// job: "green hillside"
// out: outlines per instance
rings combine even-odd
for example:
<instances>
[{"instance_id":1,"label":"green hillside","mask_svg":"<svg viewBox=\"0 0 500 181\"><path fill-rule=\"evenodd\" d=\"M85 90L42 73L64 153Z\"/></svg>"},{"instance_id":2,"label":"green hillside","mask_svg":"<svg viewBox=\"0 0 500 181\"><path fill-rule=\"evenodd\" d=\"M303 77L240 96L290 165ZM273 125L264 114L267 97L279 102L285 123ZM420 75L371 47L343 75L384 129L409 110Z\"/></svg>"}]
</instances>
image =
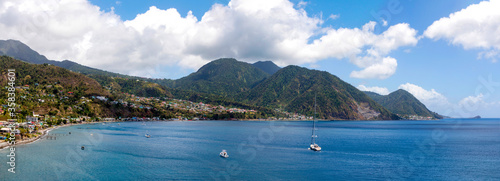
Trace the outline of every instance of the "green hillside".
<instances>
[{"instance_id":1,"label":"green hillside","mask_svg":"<svg viewBox=\"0 0 500 181\"><path fill-rule=\"evenodd\" d=\"M14 58L20 60L30 63L35 64L49 64L64 68L69 70L87 75L90 74L99 75L103 75L115 77L134 78L131 76L100 70L95 68L88 67L68 60L60 61L49 60L44 56L35 51L28 46L19 41L15 40L0 40L0 55L6 55Z\"/></svg>"},{"instance_id":2,"label":"green hillside","mask_svg":"<svg viewBox=\"0 0 500 181\"><path fill-rule=\"evenodd\" d=\"M75 73L59 67L47 64L40 65L30 64L5 56L0 56L0 68L2 71L2 79L0 79L0 83L5 84L7 80L6 73L7 69L15 69L17 76L16 84L20 86L27 85L36 85L34 84L43 85L54 85L51 87L58 87L55 85L58 85L65 88L65 91L75 92L75 94L79 94L87 96L92 95L109 95L108 92L103 90L101 85L95 80L81 74Z\"/></svg>"},{"instance_id":3,"label":"green hillside","mask_svg":"<svg viewBox=\"0 0 500 181\"><path fill-rule=\"evenodd\" d=\"M172 97L172 95L166 88L155 83L153 83L142 80L130 78L112 77L107 76L103 75L93 75L88 76L98 81L102 85L114 92L121 92L131 94L142 97Z\"/></svg>"},{"instance_id":4,"label":"green hillside","mask_svg":"<svg viewBox=\"0 0 500 181\"><path fill-rule=\"evenodd\" d=\"M241 92L244 92L248 90L257 83L263 80L269 76L269 74L257 68L250 64L244 62L240 62L231 58L225 58L221 59L215 60L203 66L196 72L175 81L170 87L181 89L224 96L231 96Z\"/></svg>"},{"instance_id":5,"label":"green hillside","mask_svg":"<svg viewBox=\"0 0 500 181\"><path fill-rule=\"evenodd\" d=\"M390 111L396 114L403 116L415 115L425 117L431 117L437 119L442 119L442 116L427 109L425 105L423 104L410 93L404 90L400 89L393 92L386 96L383 96L373 92L365 92L367 95Z\"/></svg>"},{"instance_id":6,"label":"green hillside","mask_svg":"<svg viewBox=\"0 0 500 181\"><path fill-rule=\"evenodd\" d=\"M271 61L259 61L253 64L252 65L258 68L271 75L275 73L282 68L280 68L280 67L275 64Z\"/></svg>"},{"instance_id":7,"label":"green hillside","mask_svg":"<svg viewBox=\"0 0 500 181\"><path fill-rule=\"evenodd\" d=\"M0 81L0 85L3 89L7 84L7 69L15 69L16 75L16 104L19 105L17 111L21 118L31 114L34 111L42 115L48 114L54 116L71 115L76 114L88 116L94 116L102 112L97 103L86 103L82 104L82 97L101 96L108 97L112 95L107 91L96 81L84 75L72 72L66 69L51 65L46 64L40 65L26 63L6 56L0 56L0 68L1 72ZM0 104L5 104L6 94L0 94Z\"/></svg>"},{"instance_id":8,"label":"green hillside","mask_svg":"<svg viewBox=\"0 0 500 181\"><path fill-rule=\"evenodd\" d=\"M322 118L329 119L357 120L372 119L397 119L397 117L371 99L365 94L354 87L335 76L325 72L307 69L296 66L288 66L280 70L270 77L247 92L243 93L239 96L242 100L251 104L276 108L281 108L291 112L303 113L307 115L312 115L314 106L314 98L317 97L317 108L318 116Z\"/></svg>"}]
</instances>

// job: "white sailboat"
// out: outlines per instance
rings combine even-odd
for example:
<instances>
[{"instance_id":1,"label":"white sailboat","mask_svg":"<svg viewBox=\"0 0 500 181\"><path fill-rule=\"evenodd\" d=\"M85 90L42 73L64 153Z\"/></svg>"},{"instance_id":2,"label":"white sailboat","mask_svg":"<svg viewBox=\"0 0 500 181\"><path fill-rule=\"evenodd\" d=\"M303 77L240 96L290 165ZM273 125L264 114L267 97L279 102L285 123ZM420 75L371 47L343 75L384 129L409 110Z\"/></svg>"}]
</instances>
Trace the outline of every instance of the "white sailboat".
<instances>
[{"instance_id":1,"label":"white sailboat","mask_svg":"<svg viewBox=\"0 0 500 181\"><path fill-rule=\"evenodd\" d=\"M315 140L317 137L316 133L315 132L316 129L315 126L316 119L315 121L316 111L316 95L315 98L315 102L314 100L315 104L314 109L313 122L313 126L311 139L311 143L309 149L315 151L321 151L321 147L316 144Z\"/></svg>"},{"instance_id":2,"label":"white sailboat","mask_svg":"<svg viewBox=\"0 0 500 181\"><path fill-rule=\"evenodd\" d=\"M221 155L219 156L225 158L229 157L229 156L226 151L227 150L222 150L222 153L221 151L219 155Z\"/></svg>"}]
</instances>

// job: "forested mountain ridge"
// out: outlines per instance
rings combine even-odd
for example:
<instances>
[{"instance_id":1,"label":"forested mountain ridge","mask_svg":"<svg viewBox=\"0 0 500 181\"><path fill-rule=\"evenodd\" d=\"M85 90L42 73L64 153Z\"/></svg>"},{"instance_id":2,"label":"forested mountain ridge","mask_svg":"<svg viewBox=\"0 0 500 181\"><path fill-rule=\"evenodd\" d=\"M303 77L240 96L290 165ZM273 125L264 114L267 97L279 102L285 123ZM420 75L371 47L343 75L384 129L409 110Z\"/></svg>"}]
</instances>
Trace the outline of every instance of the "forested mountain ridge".
<instances>
[{"instance_id":1,"label":"forested mountain ridge","mask_svg":"<svg viewBox=\"0 0 500 181\"><path fill-rule=\"evenodd\" d=\"M252 65L258 68L271 75L275 73L282 68L278 66L271 61L259 61L252 64Z\"/></svg>"},{"instance_id":2,"label":"forested mountain ridge","mask_svg":"<svg viewBox=\"0 0 500 181\"><path fill-rule=\"evenodd\" d=\"M410 93L404 90L399 89L385 96L372 92L364 92L369 96L378 103L386 108L390 111L403 117L408 118L411 116L429 117L433 119L442 119L442 116L427 109L428 108Z\"/></svg>"},{"instance_id":3,"label":"forested mountain ridge","mask_svg":"<svg viewBox=\"0 0 500 181\"><path fill-rule=\"evenodd\" d=\"M357 120L386 119L398 119L397 117L371 99L366 95L351 85L343 81L337 77L326 72L311 70L296 66L286 66L267 79L257 85L249 91L241 94L239 97L245 102L261 106L267 106L284 109L288 111L302 113L309 115L313 115L314 99L317 98L317 110L319 118L328 119Z\"/></svg>"},{"instance_id":4,"label":"forested mountain ridge","mask_svg":"<svg viewBox=\"0 0 500 181\"><path fill-rule=\"evenodd\" d=\"M269 74L250 64L238 61L232 58L222 58L213 61L201 67L198 71L180 79L174 81L171 87L180 89L225 96L233 96L241 92L245 92L251 88L257 83L269 77Z\"/></svg>"},{"instance_id":5,"label":"forested mountain ridge","mask_svg":"<svg viewBox=\"0 0 500 181\"><path fill-rule=\"evenodd\" d=\"M271 110L289 111L308 115L312 115L313 101L316 96L318 107L318 116L327 119L399 119L392 112L402 116L409 115L429 116L440 119L439 115L430 111L410 94L410 96L399 91L387 96L383 96L373 93L362 93L349 84L326 72L311 70L297 66L279 67L271 61L263 61L250 64L231 58L223 58L215 60L203 66L197 71L185 77L176 80L164 79L151 79L118 74L84 66L74 62L66 60L61 62L49 60L19 41L13 40L0 41L0 54L11 56L30 63L41 64L50 64L87 75L87 78L95 79L104 89L91 89L102 94L113 92L126 93L143 97L157 97L180 98L192 101L199 101L217 104L243 107L261 110L269 114L273 114Z\"/></svg>"}]
</instances>

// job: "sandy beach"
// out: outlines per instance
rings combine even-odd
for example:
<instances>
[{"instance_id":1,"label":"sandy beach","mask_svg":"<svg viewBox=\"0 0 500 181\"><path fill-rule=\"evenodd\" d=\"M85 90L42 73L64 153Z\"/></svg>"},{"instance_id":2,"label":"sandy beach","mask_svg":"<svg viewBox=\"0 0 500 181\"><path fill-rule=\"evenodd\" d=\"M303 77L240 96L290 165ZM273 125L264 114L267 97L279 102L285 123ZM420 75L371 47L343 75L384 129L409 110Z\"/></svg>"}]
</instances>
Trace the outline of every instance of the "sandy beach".
<instances>
[{"instance_id":1,"label":"sandy beach","mask_svg":"<svg viewBox=\"0 0 500 181\"><path fill-rule=\"evenodd\" d=\"M76 125L87 124L91 124L89 123L82 123L80 124L67 124L54 127L47 128L40 131L38 131L42 133L42 134L34 138L26 139L20 141L16 141L15 145L20 145L32 143L38 140L46 135L51 131L59 128L64 127ZM0 150L2 150L11 146L8 142L0 142Z\"/></svg>"}]
</instances>

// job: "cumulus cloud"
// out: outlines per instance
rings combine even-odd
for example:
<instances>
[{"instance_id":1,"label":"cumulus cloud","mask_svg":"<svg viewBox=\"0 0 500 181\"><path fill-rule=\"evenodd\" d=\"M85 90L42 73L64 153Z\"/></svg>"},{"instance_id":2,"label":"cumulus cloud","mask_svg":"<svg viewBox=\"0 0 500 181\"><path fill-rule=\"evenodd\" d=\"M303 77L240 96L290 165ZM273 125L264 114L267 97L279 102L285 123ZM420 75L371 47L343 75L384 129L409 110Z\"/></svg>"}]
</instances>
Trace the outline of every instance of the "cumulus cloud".
<instances>
[{"instance_id":1,"label":"cumulus cloud","mask_svg":"<svg viewBox=\"0 0 500 181\"><path fill-rule=\"evenodd\" d=\"M390 93L388 89L384 87L379 87L375 86L371 87L367 87L364 85L359 85L357 88L362 91L368 91L377 93L381 95L388 95Z\"/></svg>"},{"instance_id":2,"label":"cumulus cloud","mask_svg":"<svg viewBox=\"0 0 500 181\"><path fill-rule=\"evenodd\" d=\"M402 89L407 91L410 93L414 96L431 110L435 111L448 109L451 105L447 98L443 95L435 90L436 89L427 90L417 85L409 83L405 83L407 84L402 84L397 88Z\"/></svg>"},{"instance_id":3,"label":"cumulus cloud","mask_svg":"<svg viewBox=\"0 0 500 181\"><path fill-rule=\"evenodd\" d=\"M461 45L465 50L474 49L479 49L484 50L478 56L478 58L486 58L496 62L500 51L500 39L495 36L500 34L500 0L492 0L490 1L484 1L478 4L471 5L466 8L454 13L450 14L449 17L444 17L434 22L425 30L424 35L429 38L437 40L440 39L445 39L454 45Z\"/></svg>"},{"instance_id":4,"label":"cumulus cloud","mask_svg":"<svg viewBox=\"0 0 500 181\"><path fill-rule=\"evenodd\" d=\"M428 90L415 84L407 83L405 84L401 84L397 89L402 89L407 91L410 93L426 106L430 110L436 112L442 115L449 116L457 118L465 118L472 117L477 115L481 115L483 117L498 117L498 110L500 110L500 102L490 101L491 97L489 93L485 94L479 93L475 95L466 97L457 102L449 102L447 97L433 89ZM359 85L357 88L362 91L369 91L377 93L383 95L387 95L390 93L388 89L384 87L380 87L376 86L372 87L368 87L364 85Z\"/></svg>"},{"instance_id":5,"label":"cumulus cloud","mask_svg":"<svg viewBox=\"0 0 500 181\"><path fill-rule=\"evenodd\" d=\"M488 104L484 101L483 97L485 96L482 94L480 94L476 96L469 96L465 98L460 101L459 101L458 105L466 109L466 110L473 111L477 110L481 106L485 106Z\"/></svg>"},{"instance_id":6,"label":"cumulus cloud","mask_svg":"<svg viewBox=\"0 0 500 181\"><path fill-rule=\"evenodd\" d=\"M488 96L486 94L486 96L481 93L474 96L469 96L464 98L458 102L458 106L455 107L455 112L452 112L460 116L456 116L458 117L470 117L478 115L480 115L484 117L498 117L498 111L500 108L500 102L488 102L487 100Z\"/></svg>"},{"instance_id":7,"label":"cumulus cloud","mask_svg":"<svg viewBox=\"0 0 500 181\"><path fill-rule=\"evenodd\" d=\"M362 66L366 69L364 69L360 71L353 71L350 75L351 77L358 78L372 78L385 79L389 77L395 73L397 66L397 60L391 57L387 57L382 59L382 62L378 63L371 63L371 64L367 66ZM375 62L377 61L372 61Z\"/></svg>"},{"instance_id":8,"label":"cumulus cloud","mask_svg":"<svg viewBox=\"0 0 500 181\"><path fill-rule=\"evenodd\" d=\"M396 24L379 34L374 33L375 22L369 22L360 28L343 28L335 29L322 26L323 20L317 17L310 17L303 8L308 3L300 3L295 5L287 0L254 0L250 1L232 0L227 5L215 4L199 19L190 12L184 17L174 8L164 10L153 6L147 11L138 15L132 20L124 21L112 11L107 13L86 0L65 1L61 0L33 1L27 0L5 0L0 3L0 39L18 39L51 59L61 60L68 59L86 65L110 71L141 76L157 75L158 66L175 66L192 69L197 69L211 60L223 57L233 57L243 61L272 60L281 65L314 63L320 60L331 58L342 59L346 58L361 69L352 72L351 76L357 78L373 78L384 79L394 74L397 67L397 60L389 56L390 52L404 46L413 46L417 44L416 31L405 23Z\"/></svg>"},{"instance_id":9,"label":"cumulus cloud","mask_svg":"<svg viewBox=\"0 0 500 181\"><path fill-rule=\"evenodd\" d=\"M399 85L399 88L405 90L409 92L426 105L429 110L437 112L443 115L459 118L465 118L472 117L477 115L481 115L483 117L498 117L498 110L500 110L500 102L488 101L490 94L484 94L480 93L475 95L469 96L466 97L457 102L449 102L447 98L442 94L433 89L427 90L417 85L409 83Z\"/></svg>"}]
</instances>

